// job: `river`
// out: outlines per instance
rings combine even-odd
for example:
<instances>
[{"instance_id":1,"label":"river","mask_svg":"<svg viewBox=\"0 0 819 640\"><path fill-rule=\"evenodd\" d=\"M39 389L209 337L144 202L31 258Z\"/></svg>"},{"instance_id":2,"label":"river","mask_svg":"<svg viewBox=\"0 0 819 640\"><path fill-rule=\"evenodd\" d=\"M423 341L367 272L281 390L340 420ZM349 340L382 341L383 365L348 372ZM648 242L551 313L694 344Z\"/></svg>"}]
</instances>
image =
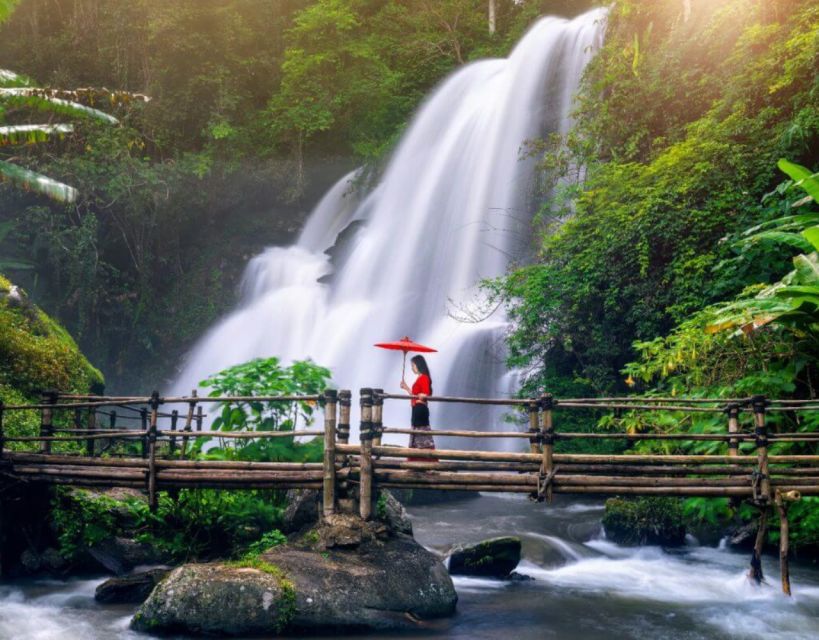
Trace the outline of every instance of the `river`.
<instances>
[{"instance_id":1,"label":"river","mask_svg":"<svg viewBox=\"0 0 819 640\"><path fill-rule=\"evenodd\" d=\"M601 532L602 503L561 499L550 505L530 503L525 497L512 495L482 495L478 498L410 509L417 540L434 551L443 551L456 542L472 542L496 535L519 535L523 541L523 559L517 570L533 580L510 582L460 577L454 579L459 598L457 615L433 622L418 632L389 635L402 640L427 639L493 639L507 637L522 640L549 638L595 640L637 638L698 640L759 638L785 640L819 638L819 569L795 561L791 567L794 596L788 599L780 592L777 558L766 556L763 565L770 582L757 588L746 579L748 556L723 549L697 545L694 540L685 549L666 551L655 547L625 548L606 541ZM128 623L136 607L100 605L93 600L94 589L104 578L63 581L37 580L0 584L0 640L133 640L151 637L128 631Z\"/></svg>"}]
</instances>

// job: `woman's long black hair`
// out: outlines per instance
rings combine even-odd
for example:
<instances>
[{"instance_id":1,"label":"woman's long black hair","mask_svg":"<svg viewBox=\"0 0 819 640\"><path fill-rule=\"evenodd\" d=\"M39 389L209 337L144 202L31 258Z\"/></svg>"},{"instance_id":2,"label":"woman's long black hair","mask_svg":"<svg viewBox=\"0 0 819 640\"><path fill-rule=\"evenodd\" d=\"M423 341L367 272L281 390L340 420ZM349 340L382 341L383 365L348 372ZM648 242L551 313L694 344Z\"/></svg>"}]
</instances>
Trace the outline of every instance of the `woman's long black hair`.
<instances>
[{"instance_id":1,"label":"woman's long black hair","mask_svg":"<svg viewBox=\"0 0 819 640\"><path fill-rule=\"evenodd\" d=\"M411 358L411 363L416 365L417 368L420 373L428 376L430 384L430 395L432 395L432 379L429 368L426 361L424 357L420 355L417 355Z\"/></svg>"}]
</instances>

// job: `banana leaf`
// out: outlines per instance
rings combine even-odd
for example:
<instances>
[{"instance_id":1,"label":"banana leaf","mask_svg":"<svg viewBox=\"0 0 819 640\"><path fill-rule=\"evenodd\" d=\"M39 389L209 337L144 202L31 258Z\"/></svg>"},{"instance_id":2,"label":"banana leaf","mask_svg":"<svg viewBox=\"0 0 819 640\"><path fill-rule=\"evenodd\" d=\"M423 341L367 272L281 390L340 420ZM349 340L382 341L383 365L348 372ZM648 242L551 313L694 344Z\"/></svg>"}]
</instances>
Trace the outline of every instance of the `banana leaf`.
<instances>
[{"instance_id":1,"label":"banana leaf","mask_svg":"<svg viewBox=\"0 0 819 640\"><path fill-rule=\"evenodd\" d=\"M32 144L40 142L44 142L55 136L62 139L65 134L73 133L74 129L73 125L67 124L41 125L30 125L0 126L0 146L16 144Z\"/></svg>"},{"instance_id":2,"label":"banana leaf","mask_svg":"<svg viewBox=\"0 0 819 640\"><path fill-rule=\"evenodd\" d=\"M43 195L59 202L70 203L75 202L79 193L76 189L46 176L5 161L0 161L0 180L4 180L23 188Z\"/></svg>"},{"instance_id":3,"label":"banana leaf","mask_svg":"<svg viewBox=\"0 0 819 640\"><path fill-rule=\"evenodd\" d=\"M102 111L79 103L45 94L38 89L25 87L7 87L0 89L0 100L6 101L11 100L35 108L48 108L52 105L58 107L57 111L80 116L88 116L114 124L118 124L120 120ZM50 106L45 107L44 103Z\"/></svg>"}]
</instances>

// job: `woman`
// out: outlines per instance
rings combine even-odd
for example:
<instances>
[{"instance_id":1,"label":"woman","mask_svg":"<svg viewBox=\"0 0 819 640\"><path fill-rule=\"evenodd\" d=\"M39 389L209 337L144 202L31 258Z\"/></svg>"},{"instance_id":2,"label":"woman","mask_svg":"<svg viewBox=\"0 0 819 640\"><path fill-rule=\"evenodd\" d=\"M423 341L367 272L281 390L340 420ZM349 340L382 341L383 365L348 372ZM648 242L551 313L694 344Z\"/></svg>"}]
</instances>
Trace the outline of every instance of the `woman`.
<instances>
[{"instance_id":1,"label":"woman","mask_svg":"<svg viewBox=\"0 0 819 640\"><path fill-rule=\"evenodd\" d=\"M432 381L428 366L423 356L418 355L411 358L411 369L418 376L411 388L402 379L401 388L417 398L411 400L412 409L411 424L413 430L431 431L428 406L425 397L432 395ZM432 435L418 434L412 434L410 440L409 448L428 449L436 449ZM433 461L428 459L410 459L410 461Z\"/></svg>"}]
</instances>

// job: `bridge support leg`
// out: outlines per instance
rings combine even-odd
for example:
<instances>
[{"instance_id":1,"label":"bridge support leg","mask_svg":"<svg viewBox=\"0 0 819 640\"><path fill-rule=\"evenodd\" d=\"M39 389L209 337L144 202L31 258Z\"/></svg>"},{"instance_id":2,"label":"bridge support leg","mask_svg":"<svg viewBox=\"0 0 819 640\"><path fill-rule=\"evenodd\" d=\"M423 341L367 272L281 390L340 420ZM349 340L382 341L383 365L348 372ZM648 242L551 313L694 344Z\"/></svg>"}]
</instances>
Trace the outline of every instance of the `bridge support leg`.
<instances>
[{"instance_id":1,"label":"bridge support leg","mask_svg":"<svg viewBox=\"0 0 819 640\"><path fill-rule=\"evenodd\" d=\"M149 500L149 508L151 512L156 512L158 507L157 490L156 457L158 409L160 402L158 391L154 391L151 398L150 404L151 408L150 421L150 426L148 432L147 444L148 448L148 479L147 477Z\"/></svg>"},{"instance_id":2,"label":"bridge support leg","mask_svg":"<svg viewBox=\"0 0 819 640\"><path fill-rule=\"evenodd\" d=\"M749 575L758 585L764 581L764 576L761 563L761 555L767 535L767 507L760 507L760 513L754 547L752 554L750 573Z\"/></svg>"},{"instance_id":3,"label":"bridge support leg","mask_svg":"<svg viewBox=\"0 0 819 640\"><path fill-rule=\"evenodd\" d=\"M781 495L777 490L775 501L780 520L780 564L781 580L783 593L789 596L791 595L788 558L789 546L789 524L787 514L787 508L782 499Z\"/></svg>"},{"instance_id":4,"label":"bridge support leg","mask_svg":"<svg viewBox=\"0 0 819 640\"><path fill-rule=\"evenodd\" d=\"M361 419L360 428L360 440L361 444L360 463L359 510L360 517L364 520L369 520L372 516L373 476L372 447L372 391L369 387L360 390Z\"/></svg>"},{"instance_id":5,"label":"bridge support leg","mask_svg":"<svg viewBox=\"0 0 819 640\"><path fill-rule=\"evenodd\" d=\"M325 418L324 431L323 483L323 516L328 517L335 513L336 496L335 449L336 412L337 402L337 394L335 390L327 389L324 393L324 414Z\"/></svg>"}]
</instances>

